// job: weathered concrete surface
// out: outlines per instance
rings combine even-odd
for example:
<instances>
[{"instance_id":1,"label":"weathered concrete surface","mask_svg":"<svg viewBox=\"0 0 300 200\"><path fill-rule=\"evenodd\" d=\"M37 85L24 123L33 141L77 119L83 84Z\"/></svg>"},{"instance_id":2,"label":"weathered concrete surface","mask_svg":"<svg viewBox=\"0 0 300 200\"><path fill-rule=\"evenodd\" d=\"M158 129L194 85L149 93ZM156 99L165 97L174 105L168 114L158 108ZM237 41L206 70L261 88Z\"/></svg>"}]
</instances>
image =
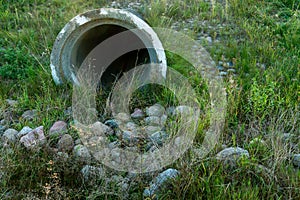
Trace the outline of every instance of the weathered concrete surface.
<instances>
[{"instance_id":1,"label":"weathered concrete surface","mask_svg":"<svg viewBox=\"0 0 300 200\"><path fill-rule=\"evenodd\" d=\"M144 47L150 47L152 48L138 50L131 52L120 57L112 63L103 75L104 79L100 79L103 83L108 82L115 78L115 76L122 71L127 71L132 68L137 64L147 61L154 63L162 63L162 69L161 71L164 78L166 75L166 59L161 42L156 34L149 26L149 25L140 18L132 13L124 10L107 8L103 8L99 9L93 10L78 15L68 22L58 35L54 44L50 59L51 63L51 69L53 78L56 84L62 84L66 80L76 84L79 83L76 77L76 72L87 56L95 47L103 41L112 36L127 30L136 29L140 30L131 32L135 37L135 42L142 43Z\"/></svg>"}]
</instances>

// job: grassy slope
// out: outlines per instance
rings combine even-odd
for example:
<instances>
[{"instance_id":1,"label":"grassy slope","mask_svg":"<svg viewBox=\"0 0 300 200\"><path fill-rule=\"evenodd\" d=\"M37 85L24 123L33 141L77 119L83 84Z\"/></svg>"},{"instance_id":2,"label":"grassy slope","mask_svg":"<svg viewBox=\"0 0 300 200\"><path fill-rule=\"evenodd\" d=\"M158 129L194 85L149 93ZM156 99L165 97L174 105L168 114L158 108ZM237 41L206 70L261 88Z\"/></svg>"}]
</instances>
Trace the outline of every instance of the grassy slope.
<instances>
[{"instance_id":1,"label":"grassy slope","mask_svg":"<svg viewBox=\"0 0 300 200\"><path fill-rule=\"evenodd\" d=\"M216 32L221 37L221 43L208 47L215 61L221 60L223 55L230 60L235 60L238 76L225 78L227 90L229 106L226 119L226 123L221 143L225 143L229 146L240 146L250 150L251 159L241 162L239 168L234 170L228 170L219 163L215 162L212 156L202 162L196 161L191 162L192 152L173 165L183 171L180 179L176 180L173 191L166 191L162 196L167 199L194 199L198 198L209 199L256 199L291 198L296 199L300 197L299 184L300 172L293 169L287 158L291 150L289 146L283 144L279 138L280 134L289 132L299 136L299 104L300 22L299 1L286 1L282 0L268 1L245 0L242 4L240 0L232 0L228 6L216 3L212 9L207 4L195 0L183 1L175 0L171 6L166 4L167 1L151 1L141 9L149 23L154 26L167 27L173 22L198 16L198 20L208 20L212 25L225 22L227 29ZM19 130L26 125L34 127L44 124L46 131L53 122L59 119L67 120L62 111L71 105L71 86L58 87L53 84L49 68L49 58L52 46L57 34L66 22L80 12L105 5L105 1L86 1L78 0L70 2L61 0L49 1L44 0L10 1L0 0L0 108L6 109L5 99L9 98L19 100L19 105L9 112L13 120L12 127ZM0 183L0 195L14 188L25 190L20 185L28 184L41 195L45 195L44 189L41 185L45 184L51 177L45 178L43 172L47 171L49 157L45 156L37 157L28 163L20 152L16 155L7 155L4 160L12 162L6 166L11 174L11 180L19 180L13 185L6 183ZM41 113L41 117L32 122L19 121L19 117L25 109L36 109ZM260 137L267 141L267 148L249 145L249 141L255 137ZM175 58L171 63L173 67L186 74L184 63ZM24 169L28 173L35 173L31 180L26 175L21 173ZM257 164L265 165L270 171L257 169ZM265 64L266 68L262 69L256 66L257 62ZM74 184L75 191L82 186ZM86 191L81 191L79 195L85 196ZM69 193L69 197L75 197L75 193ZM68 182L61 185L67 186L72 185ZM4 114L0 109L0 117ZM197 81L195 77L191 82ZM194 31L198 31L197 26Z\"/></svg>"}]
</instances>

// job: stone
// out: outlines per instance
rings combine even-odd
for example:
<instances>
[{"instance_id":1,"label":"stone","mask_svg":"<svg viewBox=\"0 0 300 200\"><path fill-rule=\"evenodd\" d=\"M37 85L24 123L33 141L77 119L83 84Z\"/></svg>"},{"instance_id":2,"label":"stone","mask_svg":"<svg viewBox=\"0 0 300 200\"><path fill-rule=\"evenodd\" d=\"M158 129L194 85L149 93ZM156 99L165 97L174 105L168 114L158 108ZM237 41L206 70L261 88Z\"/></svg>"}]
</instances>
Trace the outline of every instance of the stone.
<instances>
[{"instance_id":1,"label":"stone","mask_svg":"<svg viewBox=\"0 0 300 200\"><path fill-rule=\"evenodd\" d=\"M224 71L222 71L218 73L220 74L218 75L222 76L226 76L228 73Z\"/></svg>"},{"instance_id":2,"label":"stone","mask_svg":"<svg viewBox=\"0 0 300 200\"><path fill-rule=\"evenodd\" d=\"M161 127L155 126L146 126L144 129L146 134L149 135L151 135L156 132L161 130Z\"/></svg>"},{"instance_id":3,"label":"stone","mask_svg":"<svg viewBox=\"0 0 300 200\"><path fill-rule=\"evenodd\" d=\"M131 118L129 114L125 113L118 113L115 117L115 118L119 124L120 122L121 124L126 123L132 120L131 119Z\"/></svg>"},{"instance_id":4,"label":"stone","mask_svg":"<svg viewBox=\"0 0 300 200\"><path fill-rule=\"evenodd\" d=\"M294 154L293 157L292 161L294 166L298 168L300 168L300 154Z\"/></svg>"},{"instance_id":5,"label":"stone","mask_svg":"<svg viewBox=\"0 0 300 200\"><path fill-rule=\"evenodd\" d=\"M0 135L2 135L6 129L6 126L0 125Z\"/></svg>"},{"instance_id":6,"label":"stone","mask_svg":"<svg viewBox=\"0 0 300 200\"><path fill-rule=\"evenodd\" d=\"M168 138L168 134L164 131L159 131L154 133L149 137L151 141L155 144L160 145L162 145L167 138Z\"/></svg>"},{"instance_id":7,"label":"stone","mask_svg":"<svg viewBox=\"0 0 300 200\"><path fill-rule=\"evenodd\" d=\"M138 125L133 122L129 122L127 123L126 124L126 129L129 131L136 131L136 130L138 127Z\"/></svg>"},{"instance_id":8,"label":"stone","mask_svg":"<svg viewBox=\"0 0 300 200\"><path fill-rule=\"evenodd\" d=\"M148 125L155 125L153 126L158 125L158 127L161 123L161 118L157 116L150 116L148 117L147 117L143 120L145 120L145 124Z\"/></svg>"},{"instance_id":9,"label":"stone","mask_svg":"<svg viewBox=\"0 0 300 200\"><path fill-rule=\"evenodd\" d=\"M174 141L174 145L178 147L180 147L182 144L182 138L179 136L175 138Z\"/></svg>"},{"instance_id":10,"label":"stone","mask_svg":"<svg viewBox=\"0 0 300 200\"><path fill-rule=\"evenodd\" d=\"M118 128L118 124L116 120L112 119L105 121L105 123L104 124L112 128L113 129L114 129Z\"/></svg>"},{"instance_id":11,"label":"stone","mask_svg":"<svg viewBox=\"0 0 300 200\"><path fill-rule=\"evenodd\" d=\"M72 116L72 107L68 107L65 111L64 109L64 115L67 116Z\"/></svg>"},{"instance_id":12,"label":"stone","mask_svg":"<svg viewBox=\"0 0 300 200\"><path fill-rule=\"evenodd\" d=\"M82 143L81 139L76 139L74 143L75 145L82 144Z\"/></svg>"},{"instance_id":13,"label":"stone","mask_svg":"<svg viewBox=\"0 0 300 200\"><path fill-rule=\"evenodd\" d=\"M210 44L212 43L212 38L208 36L209 37L206 37L207 42Z\"/></svg>"},{"instance_id":14,"label":"stone","mask_svg":"<svg viewBox=\"0 0 300 200\"><path fill-rule=\"evenodd\" d=\"M243 149L239 147L228 147L230 148L226 148L218 153L216 156L216 159L221 161L225 161L225 163L233 164L237 161L242 157L245 156L245 157L249 157L249 153L248 151Z\"/></svg>"},{"instance_id":15,"label":"stone","mask_svg":"<svg viewBox=\"0 0 300 200\"><path fill-rule=\"evenodd\" d=\"M12 107L16 106L18 103L18 101L9 99L6 99L7 104Z\"/></svg>"},{"instance_id":16,"label":"stone","mask_svg":"<svg viewBox=\"0 0 300 200\"><path fill-rule=\"evenodd\" d=\"M295 137L295 135L290 133L284 133L282 136L282 140L284 143L288 143L292 142Z\"/></svg>"},{"instance_id":17,"label":"stone","mask_svg":"<svg viewBox=\"0 0 300 200\"><path fill-rule=\"evenodd\" d=\"M46 143L46 138L44 134L43 127L44 126L39 126L41 127L38 127L33 130L25 135L26 136L21 137L20 142L28 149L32 149L40 145L42 145Z\"/></svg>"},{"instance_id":18,"label":"stone","mask_svg":"<svg viewBox=\"0 0 300 200\"><path fill-rule=\"evenodd\" d=\"M162 105L158 104L154 104L154 105L147 108L146 107L146 112L148 116L156 116L160 117L161 116L165 113L165 109Z\"/></svg>"},{"instance_id":19,"label":"stone","mask_svg":"<svg viewBox=\"0 0 300 200\"><path fill-rule=\"evenodd\" d=\"M32 120L37 117L38 112L36 111L38 110L33 109L35 110L29 110L25 111L22 115L22 118L26 120Z\"/></svg>"},{"instance_id":20,"label":"stone","mask_svg":"<svg viewBox=\"0 0 300 200\"><path fill-rule=\"evenodd\" d=\"M11 143L15 143L16 141L16 137L18 133L19 132L14 129L10 129L12 128L8 129L4 132L4 133L2 137L3 141L6 142Z\"/></svg>"},{"instance_id":21,"label":"stone","mask_svg":"<svg viewBox=\"0 0 300 200\"><path fill-rule=\"evenodd\" d=\"M21 131L17 134L17 137L20 138L32 131L33 129L27 126L26 126L24 127L23 127Z\"/></svg>"},{"instance_id":22,"label":"stone","mask_svg":"<svg viewBox=\"0 0 300 200\"><path fill-rule=\"evenodd\" d=\"M168 118L168 116L164 114L165 115L162 115L160 119L160 123L161 125L165 125L166 122Z\"/></svg>"},{"instance_id":23,"label":"stone","mask_svg":"<svg viewBox=\"0 0 300 200\"><path fill-rule=\"evenodd\" d=\"M220 71L224 71L224 67L219 65L218 67L217 65L217 69Z\"/></svg>"},{"instance_id":24,"label":"stone","mask_svg":"<svg viewBox=\"0 0 300 200\"><path fill-rule=\"evenodd\" d=\"M64 152L57 152L57 153L55 157L56 161L58 161L60 163L64 163L68 161L69 157L68 153Z\"/></svg>"},{"instance_id":25,"label":"stone","mask_svg":"<svg viewBox=\"0 0 300 200\"><path fill-rule=\"evenodd\" d=\"M178 105L175 109L175 115L178 116L178 115L185 116L191 116L193 113L193 109L191 107L183 105L179 106Z\"/></svg>"},{"instance_id":26,"label":"stone","mask_svg":"<svg viewBox=\"0 0 300 200\"><path fill-rule=\"evenodd\" d=\"M58 151L63 152L68 152L72 150L74 146L74 142L72 136L68 134L64 134L59 140L57 145L58 149Z\"/></svg>"},{"instance_id":27,"label":"stone","mask_svg":"<svg viewBox=\"0 0 300 200\"><path fill-rule=\"evenodd\" d=\"M177 107L171 106L166 109L166 114L169 116L173 116L175 113L175 108Z\"/></svg>"},{"instance_id":28,"label":"stone","mask_svg":"<svg viewBox=\"0 0 300 200\"><path fill-rule=\"evenodd\" d=\"M228 72L235 73L237 71L233 68L230 68L226 71Z\"/></svg>"},{"instance_id":29,"label":"stone","mask_svg":"<svg viewBox=\"0 0 300 200\"><path fill-rule=\"evenodd\" d=\"M61 136L65 133L67 132L67 123L63 121L59 121L55 122L52 126L49 131L49 136Z\"/></svg>"},{"instance_id":30,"label":"stone","mask_svg":"<svg viewBox=\"0 0 300 200\"><path fill-rule=\"evenodd\" d=\"M178 170L170 168L171 169L168 169L159 174L151 183L149 187L150 188L145 189L143 193L144 197L152 197L153 195L157 195L162 191L160 191L166 183L166 182L172 180L170 179L175 179L180 174Z\"/></svg>"},{"instance_id":31,"label":"stone","mask_svg":"<svg viewBox=\"0 0 300 200\"><path fill-rule=\"evenodd\" d=\"M137 137L133 132L129 131L123 131L122 136L123 141L127 142L128 143L132 143L137 142Z\"/></svg>"},{"instance_id":32,"label":"stone","mask_svg":"<svg viewBox=\"0 0 300 200\"><path fill-rule=\"evenodd\" d=\"M1 125L3 126L7 124L7 121L4 119L3 118L0 122L0 126Z\"/></svg>"},{"instance_id":33,"label":"stone","mask_svg":"<svg viewBox=\"0 0 300 200\"><path fill-rule=\"evenodd\" d=\"M97 167L89 165L85 165L80 171L83 177L85 182L89 184L94 184L98 181L100 181L106 178L106 171L105 169L101 167Z\"/></svg>"},{"instance_id":34,"label":"stone","mask_svg":"<svg viewBox=\"0 0 300 200\"><path fill-rule=\"evenodd\" d=\"M131 115L132 118L135 119L140 120L144 118L145 117L145 113L140 109L135 109L135 110Z\"/></svg>"},{"instance_id":35,"label":"stone","mask_svg":"<svg viewBox=\"0 0 300 200\"><path fill-rule=\"evenodd\" d=\"M99 122L95 122L92 126L92 131L94 135L101 135L99 136L108 135L114 135L114 132L112 128L98 121Z\"/></svg>"},{"instance_id":36,"label":"stone","mask_svg":"<svg viewBox=\"0 0 300 200\"><path fill-rule=\"evenodd\" d=\"M79 162L86 163L86 164L91 162L91 156L88 149L86 149L88 148L80 144L78 145L77 145L73 148L73 152L75 157Z\"/></svg>"},{"instance_id":37,"label":"stone","mask_svg":"<svg viewBox=\"0 0 300 200\"><path fill-rule=\"evenodd\" d=\"M113 149L118 147L119 145L119 141L116 141L109 143L108 146L109 149Z\"/></svg>"}]
</instances>

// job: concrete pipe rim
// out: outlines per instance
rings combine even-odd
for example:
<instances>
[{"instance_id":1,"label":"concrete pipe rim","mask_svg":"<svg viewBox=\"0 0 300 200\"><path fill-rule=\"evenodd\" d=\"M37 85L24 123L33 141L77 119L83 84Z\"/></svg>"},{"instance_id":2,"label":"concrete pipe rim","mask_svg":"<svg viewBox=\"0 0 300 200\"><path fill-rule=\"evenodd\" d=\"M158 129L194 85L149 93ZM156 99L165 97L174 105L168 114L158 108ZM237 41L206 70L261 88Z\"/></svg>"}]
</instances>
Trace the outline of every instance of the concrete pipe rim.
<instances>
[{"instance_id":1,"label":"concrete pipe rim","mask_svg":"<svg viewBox=\"0 0 300 200\"><path fill-rule=\"evenodd\" d=\"M139 17L129 11L125 10L109 8L101 8L88 11L78 15L71 19L62 29L59 33L54 43L50 58L50 63L51 71L54 82L58 85L62 84L67 81L77 84L76 74L74 66L71 65L71 49L73 52L74 45L78 45L77 43L85 33L86 34L94 28L106 25L119 26L119 27L127 30L136 29L140 30L138 34L134 33L145 45L145 47L153 47L152 53L147 48L150 59L150 62L157 63L161 63L163 77L166 76L167 67L166 56L162 45L157 35L147 23Z\"/></svg>"}]
</instances>

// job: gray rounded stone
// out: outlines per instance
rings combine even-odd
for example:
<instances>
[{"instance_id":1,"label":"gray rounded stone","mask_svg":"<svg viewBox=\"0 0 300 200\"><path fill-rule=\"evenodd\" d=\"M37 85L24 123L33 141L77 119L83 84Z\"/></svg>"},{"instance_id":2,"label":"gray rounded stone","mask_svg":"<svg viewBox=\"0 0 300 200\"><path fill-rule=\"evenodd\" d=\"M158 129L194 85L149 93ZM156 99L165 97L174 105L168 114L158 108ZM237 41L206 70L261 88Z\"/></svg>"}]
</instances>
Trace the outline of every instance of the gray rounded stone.
<instances>
[{"instance_id":1,"label":"gray rounded stone","mask_svg":"<svg viewBox=\"0 0 300 200\"><path fill-rule=\"evenodd\" d=\"M19 138L27 134L33 130L33 129L27 126L23 127L21 131L17 134L18 139Z\"/></svg>"},{"instance_id":2,"label":"gray rounded stone","mask_svg":"<svg viewBox=\"0 0 300 200\"><path fill-rule=\"evenodd\" d=\"M149 187L150 188L148 188L144 190L143 195L146 197L152 197L153 195L157 195L161 192L163 192L159 190L165 185L165 183L171 179L174 179L180 174L178 170L174 169L167 169L161 173L156 177L154 179L151 183Z\"/></svg>"},{"instance_id":3,"label":"gray rounded stone","mask_svg":"<svg viewBox=\"0 0 300 200\"><path fill-rule=\"evenodd\" d=\"M228 161L234 163L235 163L235 161L239 160L242 156L249 157L249 152L246 150L239 147L228 147L230 148L226 148L218 153L216 156L216 159L222 161Z\"/></svg>"},{"instance_id":4,"label":"gray rounded stone","mask_svg":"<svg viewBox=\"0 0 300 200\"><path fill-rule=\"evenodd\" d=\"M92 126L92 130L94 135L101 135L99 136L108 135L114 135L114 132L112 128L100 122L95 122Z\"/></svg>"},{"instance_id":5,"label":"gray rounded stone","mask_svg":"<svg viewBox=\"0 0 300 200\"><path fill-rule=\"evenodd\" d=\"M161 130L161 127L157 126L146 126L144 129L146 134L149 135L151 135L156 132Z\"/></svg>"},{"instance_id":6,"label":"gray rounded stone","mask_svg":"<svg viewBox=\"0 0 300 200\"><path fill-rule=\"evenodd\" d=\"M80 145L76 145L73 150L74 155L77 160L78 161L84 163L90 163L91 161L91 156L88 149L84 146L79 144Z\"/></svg>"},{"instance_id":7,"label":"gray rounded stone","mask_svg":"<svg viewBox=\"0 0 300 200\"><path fill-rule=\"evenodd\" d=\"M22 118L26 120L32 120L37 117L37 112L38 114L37 110L33 109L35 110L29 110L25 111L22 115Z\"/></svg>"},{"instance_id":8,"label":"gray rounded stone","mask_svg":"<svg viewBox=\"0 0 300 200\"><path fill-rule=\"evenodd\" d=\"M97 167L89 165L85 165L80 171L83 176L86 183L91 184L95 184L97 181L102 180L106 178L106 171L105 169L101 167Z\"/></svg>"},{"instance_id":9,"label":"gray rounded stone","mask_svg":"<svg viewBox=\"0 0 300 200\"><path fill-rule=\"evenodd\" d=\"M16 106L18 103L18 101L9 99L6 99L7 104L12 107Z\"/></svg>"},{"instance_id":10,"label":"gray rounded stone","mask_svg":"<svg viewBox=\"0 0 300 200\"><path fill-rule=\"evenodd\" d=\"M72 150L74 146L74 142L72 136L68 134L64 134L59 140L57 145L58 149L58 151L63 152L68 152Z\"/></svg>"},{"instance_id":11,"label":"gray rounded stone","mask_svg":"<svg viewBox=\"0 0 300 200\"><path fill-rule=\"evenodd\" d=\"M165 109L162 105L158 104L154 104L154 105L147 108L146 107L146 112L148 116L156 116L160 117L165 113Z\"/></svg>"},{"instance_id":12,"label":"gray rounded stone","mask_svg":"<svg viewBox=\"0 0 300 200\"><path fill-rule=\"evenodd\" d=\"M33 149L41 145L44 145L47 141L45 135L44 136L43 126L41 126L36 128L22 137L21 136L20 142L28 149Z\"/></svg>"},{"instance_id":13,"label":"gray rounded stone","mask_svg":"<svg viewBox=\"0 0 300 200\"><path fill-rule=\"evenodd\" d=\"M6 126L0 125L0 136L5 132L6 128Z\"/></svg>"},{"instance_id":14,"label":"gray rounded stone","mask_svg":"<svg viewBox=\"0 0 300 200\"><path fill-rule=\"evenodd\" d=\"M60 136L67 132L67 123L63 121L58 121L56 122L52 125L52 126L49 131L49 136L53 136L54 135Z\"/></svg>"},{"instance_id":15,"label":"gray rounded stone","mask_svg":"<svg viewBox=\"0 0 300 200\"><path fill-rule=\"evenodd\" d=\"M129 131L135 131L138 127L138 125L133 122L130 122L126 123L126 129Z\"/></svg>"},{"instance_id":16,"label":"gray rounded stone","mask_svg":"<svg viewBox=\"0 0 300 200\"><path fill-rule=\"evenodd\" d=\"M153 126L158 125L158 127L161 123L161 118L157 116L150 116L148 117L147 117L143 120L145 120L145 124L148 125L155 125Z\"/></svg>"},{"instance_id":17,"label":"gray rounded stone","mask_svg":"<svg viewBox=\"0 0 300 200\"><path fill-rule=\"evenodd\" d=\"M168 137L168 134L164 131L159 131L154 133L149 137L151 141L155 144L162 145Z\"/></svg>"},{"instance_id":18,"label":"gray rounded stone","mask_svg":"<svg viewBox=\"0 0 300 200\"><path fill-rule=\"evenodd\" d=\"M18 133L19 132L14 129L7 129L4 133L2 137L5 142L9 142L12 143L16 142L17 137L16 139L16 137Z\"/></svg>"},{"instance_id":19,"label":"gray rounded stone","mask_svg":"<svg viewBox=\"0 0 300 200\"><path fill-rule=\"evenodd\" d=\"M293 156L293 160L292 161L294 166L298 168L300 168L300 154L294 154Z\"/></svg>"},{"instance_id":20,"label":"gray rounded stone","mask_svg":"<svg viewBox=\"0 0 300 200\"><path fill-rule=\"evenodd\" d=\"M105 121L105 123L104 124L114 129L118 128L118 124L116 120L112 119Z\"/></svg>"},{"instance_id":21,"label":"gray rounded stone","mask_svg":"<svg viewBox=\"0 0 300 200\"><path fill-rule=\"evenodd\" d=\"M179 106L178 105L175 109L175 115L177 116L181 115L182 116L191 116L193 113L193 109L191 107L183 105Z\"/></svg>"},{"instance_id":22,"label":"gray rounded stone","mask_svg":"<svg viewBox=\"0 0 300 200\"><path fill-rule=\"evenodd\" d=\"M118 124L121 123L121 124L126 123L132 120L131 119L131 118L129 114L125 113L119 113L115 116L115 120L116 119Z\"/></svg>"},{"instance_id":23,"label":"gray rounded stone","mask_svg":"<svg viewBox=\"0 0 300 200\"><path fill-rule=\"evenodd\" d=\"M122 137L123 141L125 141L127 143L133 143L137 142L137 138L138 139L136 135L137 134L132 133L134 132L129 131L125 131L122 133Z\"/></svg>"},{"instance_id":24,"label":"gray rounded stone","mask_svg":"<svg viewBox=\"0 0 300 200\"><path fill-rule=\"evenodd\" d=\"M140 109L135 109L135 110L131 115L132 118L135 119L141 120L142 119L145 117L145 113Z\"/></svg>"}]
</instances>

